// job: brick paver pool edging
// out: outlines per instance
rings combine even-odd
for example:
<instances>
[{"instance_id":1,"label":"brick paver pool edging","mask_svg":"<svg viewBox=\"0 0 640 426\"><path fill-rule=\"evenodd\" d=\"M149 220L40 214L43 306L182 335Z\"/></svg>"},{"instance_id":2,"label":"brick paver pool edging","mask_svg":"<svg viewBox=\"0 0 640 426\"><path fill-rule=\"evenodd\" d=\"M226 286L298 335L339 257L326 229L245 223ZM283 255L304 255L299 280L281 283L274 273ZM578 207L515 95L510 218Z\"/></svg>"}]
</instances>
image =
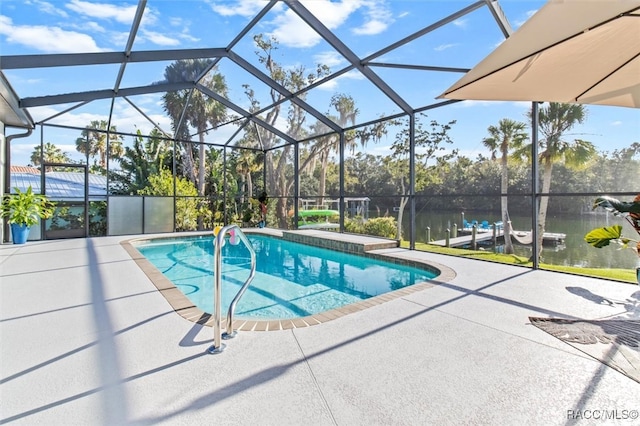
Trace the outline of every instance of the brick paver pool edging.
<instances>
[{"instance_id":1,"label":"brick paver pool edging","mask_svg":"<svg viewBox=\"0 0 640 426\"><path fill-rule=\"evenodd\" d=\"M437 281L423 282L375 296L364 300L327 311L308 316L291 319L269 320L234 319L233 329L240 331L265 331L284 330L312 326L326 322L420 291L433 287L439 282L447 282L455 277L455 271L443 265L437 265L412 259L405 259L388 254L378 254L363 252L365 256L400 264L419 267L427 269L438 274ZM133 246L132 242L146 239L144 238L129 239L119 243L165 298L177 314L189 321L211 327L214 325L212 316L196 306L167 278ZM226 330L226 312L222 319L222 328ZM378 245L373 249L380 249ZM353 243L348 243L350 248Z\"/></svg>"}]
</instances>

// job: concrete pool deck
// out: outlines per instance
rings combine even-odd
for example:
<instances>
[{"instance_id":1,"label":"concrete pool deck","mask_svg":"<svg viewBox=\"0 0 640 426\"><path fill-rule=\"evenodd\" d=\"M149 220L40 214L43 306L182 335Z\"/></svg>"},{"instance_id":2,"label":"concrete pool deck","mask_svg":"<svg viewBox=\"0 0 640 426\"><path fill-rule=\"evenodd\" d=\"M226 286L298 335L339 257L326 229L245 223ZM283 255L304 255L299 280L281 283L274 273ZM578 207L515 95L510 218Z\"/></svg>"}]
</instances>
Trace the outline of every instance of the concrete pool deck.
<instances>
[{"instance_id":1,"label":"concrete pool deck","mask_svg":"<svg viewBox=\"0 0 640 426\"><path fill-rule=\"evenodd\" d=\"M448 281L376 305L315 326L274 331L246 331L227 343L224 353L212 356L205 352L212 342L213 329L186 320L176 313L120 243L132 236L31 242L24 245L0 244L0 424L118 425L139 424L303 425L528 424L543 425L590 424L598 414L597 424L637 424L638 420L629 418L640 410L640 383L532 325L528 317L599 319L607 318L640 319L640 289L634 285L394 248L379 249L375 252L447 265L456 275Z\"/></svg>"}]
</instances>

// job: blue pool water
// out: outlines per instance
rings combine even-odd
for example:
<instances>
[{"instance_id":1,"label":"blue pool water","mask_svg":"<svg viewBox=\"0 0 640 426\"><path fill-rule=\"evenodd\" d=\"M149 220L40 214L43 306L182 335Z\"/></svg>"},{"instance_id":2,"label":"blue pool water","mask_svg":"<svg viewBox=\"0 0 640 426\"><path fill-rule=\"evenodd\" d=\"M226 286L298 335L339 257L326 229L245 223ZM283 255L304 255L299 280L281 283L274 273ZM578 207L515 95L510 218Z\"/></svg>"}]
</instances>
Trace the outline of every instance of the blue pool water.
<instances>
[{"instance_id":1,"label":"blue pool water","mask_svg":"<svg viewBox=\"0 0 640 426\"><path fill-rule=\"evenodd\" d=\"M329 310L397 289L433 279L438 274L427 270L400 265L336 251L301 244L261 235L246 234L256 253L256 276L236 306L235 317L240 318L265 319L281 319L301 317ZM210 314L213 310L213 236L149 240L136 244L136 248L197 306ZM223 258L222 273L222 293L221 302L224 316L232 299L249 276L250 255L243 243L235 246L228 243L222 249Z\"/></svg>"}]
</instances>

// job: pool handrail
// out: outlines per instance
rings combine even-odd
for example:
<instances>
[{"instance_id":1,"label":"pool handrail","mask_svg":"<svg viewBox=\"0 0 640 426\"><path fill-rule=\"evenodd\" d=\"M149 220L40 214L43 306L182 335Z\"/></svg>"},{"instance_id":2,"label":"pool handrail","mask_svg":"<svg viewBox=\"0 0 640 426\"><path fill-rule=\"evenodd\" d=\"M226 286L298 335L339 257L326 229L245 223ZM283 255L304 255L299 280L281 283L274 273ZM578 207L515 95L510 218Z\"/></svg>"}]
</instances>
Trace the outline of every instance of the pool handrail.
<instances>
[{"instance_id":1,"label":"pool handrail","mask_svg":"<svg viewBox=\"0 0 640 426\"><path fill-rule=\"evenodd\" d=\"M214 314L213 312L214 321L213 325L214 331L214 343L208 350L209 354L214 354L222 352L226 346L221 341L223 337L221 330L221 284L222 254L221 250L224 243L226 234L233 230L236 237L239 237L249 251L251 258L251 266L249 276L232 301L229 307L227 315L227 331L224 335L224 339L229 339L235 337L236 333L233 329L233 316L236 305L255 276L256 264L256 253L251 243L238 225L234 224L230 224L220 229L214 239Z\"/></svg>"},{"instance_id":2,"label":"pool handrail","mask_svg":"<svg viewBox=\"0 0 640 426\"><path fill-rule=\"evenodd\" d=\"M250 273L249 276L236 295L230 304L227 314L227 331L222 336L223 339L230 339L236 336L237 332L233 328L233 317L237 303L243 295L255 276L256 270L256 253L251 243L246 236L237 225L230 225L234 226L238 229L240 237L250 253L251 259Z\"/></svg>"}]
</instances>

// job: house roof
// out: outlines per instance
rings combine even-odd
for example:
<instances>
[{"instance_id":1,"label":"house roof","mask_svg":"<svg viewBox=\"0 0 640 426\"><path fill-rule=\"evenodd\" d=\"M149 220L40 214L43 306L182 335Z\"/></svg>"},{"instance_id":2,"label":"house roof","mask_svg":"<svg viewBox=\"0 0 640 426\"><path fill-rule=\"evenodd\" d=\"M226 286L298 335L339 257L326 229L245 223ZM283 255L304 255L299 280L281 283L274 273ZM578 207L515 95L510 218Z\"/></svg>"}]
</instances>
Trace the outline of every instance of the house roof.
<instances>
[{"instance_id":1,"label":"house roof","mask_svg":"<svg viewBox=\"0 0 640 426\"><path fill-rule=\"evenodd\" d=\"M26 109L20 107L20 99L1 70L0 71L0 122L1 122L8 126L27 128L34 128L34 124L30 114Z\"/></svg>"},{"instance_id":2,"label":"house roof","mask_svg":"<svg viewBox=\"0 0 640 426\"><path fill-rule=\"evenodd\" d=\"M45 194L52 199L84 198L85 194L84 187L84 173L64 172L47 172L45 175L46 189ZM43 193L42 188L40 171L31 167L15 166L11 166L10 185L12 189L18 187L21 191L25 191L30 185L35 193ZM89 196L107 196L107 181L106 176L88 174L88 192ZM36 170L36 175L31 171Z\"/></svg>"},{"instance_id":3,"label":"house roof","mask_svg":"<svg viewBox=\"0 0 640 426\"><path fill-rule=\"evenodd\" d=\"M17 166L11 165L10 168L10 172L11 174L18 173L22 173L39 175L40 174L40 170L36 168L29 166Z\"/></svg>"}]
</instances>

